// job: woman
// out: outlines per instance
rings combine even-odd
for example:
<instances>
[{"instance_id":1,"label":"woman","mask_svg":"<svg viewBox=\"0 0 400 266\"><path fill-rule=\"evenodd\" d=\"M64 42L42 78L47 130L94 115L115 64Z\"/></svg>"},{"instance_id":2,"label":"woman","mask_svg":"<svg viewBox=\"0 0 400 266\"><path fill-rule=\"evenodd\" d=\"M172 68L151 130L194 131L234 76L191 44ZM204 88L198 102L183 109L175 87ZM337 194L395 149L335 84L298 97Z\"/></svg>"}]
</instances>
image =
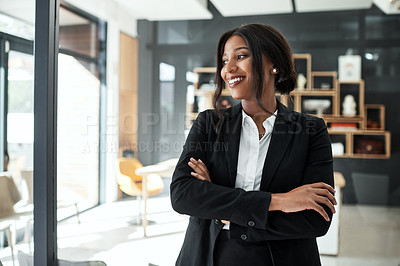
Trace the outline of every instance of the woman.
<instances>
[{"instance_id":1,"label":"woman","mask_svg":"<svg viewBox=\"0 0 400 266\"><path fill-rule=\"evenodd\" d=\"M217 87L214 99L215 107L224 86L229 87L232 97L241 100L241 104L224 110L208 110L199 114L191 129L174 173L171 185L171 196L172 206L177 212L190 215L186 236L176 265L225 265L229 266L242 265L321 265L315 237L324 235L328 230L336 202L334 196L331 146L326 127L322 119L290 111L275 98L275 90L286 94L294 89L296 78L291 50L285 38L275 28L257 24L248 24L227 32L220 37L217 53Z\"/></svg>"}]
</instances>

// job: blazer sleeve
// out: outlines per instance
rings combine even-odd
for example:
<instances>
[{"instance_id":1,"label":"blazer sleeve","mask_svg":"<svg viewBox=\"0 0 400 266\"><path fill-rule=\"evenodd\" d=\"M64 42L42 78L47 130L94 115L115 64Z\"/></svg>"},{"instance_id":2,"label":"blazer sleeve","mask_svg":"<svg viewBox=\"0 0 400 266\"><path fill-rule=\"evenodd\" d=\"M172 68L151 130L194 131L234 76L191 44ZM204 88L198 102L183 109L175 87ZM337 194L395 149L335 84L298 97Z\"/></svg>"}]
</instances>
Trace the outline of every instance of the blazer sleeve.
<instances>
[{"instance_id":1,"label":"blazer sleeve","mask_svg":"<svg viewBox=\"0 0 400 266\"><path fill-rule=\"evenodd\" d=\"M255 241L312 238L318 237L327 233L330 225L319 213L313 210L306 210L300 212L290 213L286 213L279 211L270 211L267 220L266 227L261 229L245 227L232 223L230 227L231 232L231 236L238 237L245 233L249 240ZM305 133L309 135L309 145L306 163L303 173L303 177L302 184L308 184L318 182L324 182L334 187L333 170L333 163L330 139L324 121L317 117L307 128ZM322 205L330 218L332 220L332 213L327 206Z\"/></svg>"},{"instance_id":2,"label":"blazer sleeve","mask_svg":"<svg viewBox=\"0 0 400 266\"><path fill-rule=\"evenodd\" d=\"M173 209L179 213L186 214L199 218L210 219L220 219L229 220L242 226L246 226L247 221L242 219L243 215L250 218L261 226L267 219L268 211L270 200L270 193L259 191L253 191L247 192L238 188L227 187L200 180L190 175L193 170L188 165L189 159L192 157L206 162L207 153L212 152L209 137L213 130L212 111L206 111L199 114L190 131L173 175L170 190L171 201Z\"/></svg>"}]
</instances>

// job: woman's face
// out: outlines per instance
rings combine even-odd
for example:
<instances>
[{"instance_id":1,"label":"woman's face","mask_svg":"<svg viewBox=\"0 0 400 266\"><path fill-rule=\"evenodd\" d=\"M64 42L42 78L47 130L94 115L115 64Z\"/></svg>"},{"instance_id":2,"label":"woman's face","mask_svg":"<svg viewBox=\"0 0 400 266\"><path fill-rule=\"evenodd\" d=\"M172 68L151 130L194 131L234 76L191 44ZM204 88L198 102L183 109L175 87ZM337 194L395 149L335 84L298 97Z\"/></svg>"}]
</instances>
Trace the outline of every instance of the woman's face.
<instances>
[{"instance_id":1,"label":"woman's face","mask_svg":"<svg viewBox=\"0 0 400 266\"><path fill-rule=\"evenodd\" d=\"M248 46L243 37L236 35L234 35L228 39L224 47L224 52L222 58L223 66L220 73L222 78L231 92L231 94L234 99L238 99L251 101L253 99L252 92L252 60ZM273 90L274 79L272 75L273 64L268 60L266 56L263 56L263 67L265 71L264 76L267 87L272 80L272 88Z\"/></svg>"}]
</instances>

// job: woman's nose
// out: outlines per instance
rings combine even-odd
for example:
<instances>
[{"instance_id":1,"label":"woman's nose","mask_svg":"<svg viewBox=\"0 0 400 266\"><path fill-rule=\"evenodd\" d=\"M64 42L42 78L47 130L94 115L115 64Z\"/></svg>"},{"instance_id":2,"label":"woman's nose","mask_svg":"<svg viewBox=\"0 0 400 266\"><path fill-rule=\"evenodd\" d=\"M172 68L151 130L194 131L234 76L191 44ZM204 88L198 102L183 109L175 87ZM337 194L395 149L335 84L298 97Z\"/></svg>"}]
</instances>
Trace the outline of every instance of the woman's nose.
<instances>
[{"instance_id":1,"label":"woman's nose","mask_svg":"<svg viewBox=\"0 0 400 266\"><path fill-rule=\"evenodd\" d=\"M237 70L237 66L235 62L229 61L231 62L228 62L225 66L225 71L228 72L233 72Z\"/></svg>"}]
</instances>

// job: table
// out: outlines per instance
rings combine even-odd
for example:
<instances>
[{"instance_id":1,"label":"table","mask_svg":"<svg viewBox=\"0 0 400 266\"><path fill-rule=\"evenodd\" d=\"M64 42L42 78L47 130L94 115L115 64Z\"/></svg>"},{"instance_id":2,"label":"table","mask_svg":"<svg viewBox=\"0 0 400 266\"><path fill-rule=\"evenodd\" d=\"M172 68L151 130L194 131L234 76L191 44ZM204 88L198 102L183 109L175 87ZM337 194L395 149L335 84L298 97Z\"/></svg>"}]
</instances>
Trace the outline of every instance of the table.
<instances>
[{"instance_id":1,"label":"table","mask_svg":"<svg viewBox=\"0 0 400 266\"><path fill-rule=\"evenodd\" d=\"M142 225L144 233L144 236L147 236L147 231L146 231L148 223L147 216L147 201L148 197L147 184L147 179L148 175L153 174L158 174L163 177L172 178L172 174L179 159L175 158L169 160L163 161L157 164L151 165L146 166L135 170L136 175L142 176L142 196L144 203L144 209L142 217Z\"/></svg>"}]
</instances>

